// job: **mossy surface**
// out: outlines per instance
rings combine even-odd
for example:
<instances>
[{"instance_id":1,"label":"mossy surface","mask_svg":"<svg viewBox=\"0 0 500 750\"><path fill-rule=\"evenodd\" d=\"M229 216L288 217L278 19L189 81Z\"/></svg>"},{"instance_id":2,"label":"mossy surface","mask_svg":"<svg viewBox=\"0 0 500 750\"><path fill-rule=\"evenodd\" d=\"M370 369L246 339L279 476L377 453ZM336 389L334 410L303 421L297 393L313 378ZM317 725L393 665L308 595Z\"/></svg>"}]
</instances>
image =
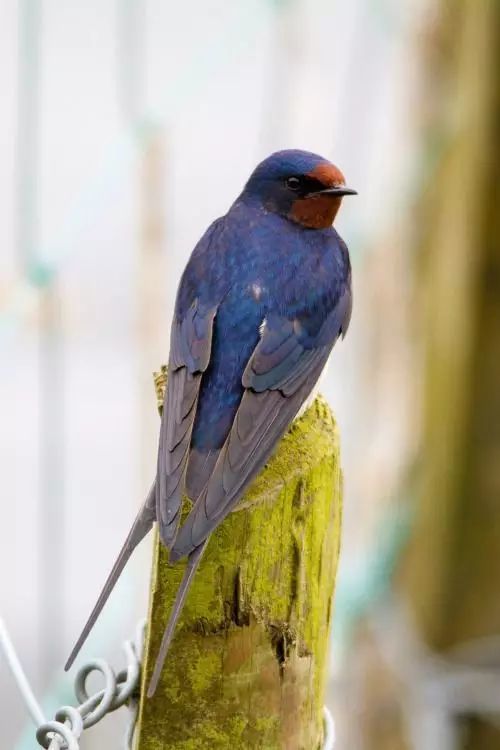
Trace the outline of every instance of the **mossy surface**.
<instances>
[{"instance_id":1,"label":"mossy surface","mask_svg":"<svg viewBox=\"0 0 500 750\"><path fill-rule=\"evenodd\" d=\"M148 701L144 687L149 680L165 625L185 564L169 565L167 551L156 541L151 597L150 624L147 639L137 746L140 750L264 749L315 750L322 744L322 712L332 596L339 549L341 507L340 496L341 480L335 423L327 404L320 397L282 440L277 452L240 504L212 536L187 599L156 694Z\"/></svg>"}]
</instances>

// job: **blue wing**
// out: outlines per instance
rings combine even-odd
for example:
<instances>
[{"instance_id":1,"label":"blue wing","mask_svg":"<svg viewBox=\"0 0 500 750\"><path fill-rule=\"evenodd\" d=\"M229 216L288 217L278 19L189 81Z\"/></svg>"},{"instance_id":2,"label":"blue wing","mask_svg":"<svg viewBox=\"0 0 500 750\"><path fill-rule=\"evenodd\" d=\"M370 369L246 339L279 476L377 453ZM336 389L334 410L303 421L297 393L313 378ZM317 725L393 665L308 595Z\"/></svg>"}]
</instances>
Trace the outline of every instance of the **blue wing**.
<instances>
[{"instance_id":1,"label":"blue wing","mask_svg":"<svg viewBox=\"0 0 500 750\"><path fill-rule=\"evenodd\" d=\"M266 462L289 425L312 390L324 367L333 346L339 335L345 334L350 319L351 305L350 286L346 285L332 310L317 329L311 332L307 312L296 314L293 319L275 314L269 315L264 324L261 337L243 373L244 393L229 434L219 454L210 478L178 535L171 552L172 561L191 553L202 544L235 505L244 491Z\"/></svg>"},{"instance_id":2,"label":"blue wing","mask_svg":"<svg viewBox=\"0 0 500 750\"><path fill-rule=\"evenodd\" d=\"M186 473L190 451L192 431L195 420L202 377L210 362L214 320L220 300L224 292L222 267L218 255L223 245L219 240L225 224L223 219L217 219L210 227L194 249L179 286L171 332L168 377L160 430L155 494L157 522L161 539L168 548L172 545L176 535L179 521L179 513L186 482Z\"/></svg>"}]
</instances>

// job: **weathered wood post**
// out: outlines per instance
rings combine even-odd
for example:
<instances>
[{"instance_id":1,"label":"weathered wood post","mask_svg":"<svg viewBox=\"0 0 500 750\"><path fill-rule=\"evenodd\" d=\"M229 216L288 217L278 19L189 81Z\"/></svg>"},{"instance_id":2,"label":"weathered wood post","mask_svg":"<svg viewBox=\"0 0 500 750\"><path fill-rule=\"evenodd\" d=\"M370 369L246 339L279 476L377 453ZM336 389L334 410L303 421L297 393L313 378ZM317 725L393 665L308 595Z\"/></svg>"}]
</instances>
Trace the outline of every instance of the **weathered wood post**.
<instances>
[{"instance_id":1,"label":"weathered wood post","mask_svg":"<svg viewBox=\"0 0 500 750\"><path fill-rule=\"evenodd\" d=\"M183 565L169 566L166 550L156 540L149 619L138 724L137 750L192 750L254 749L319 750L323 737L322 715L333 592L339 551L341 511L341 477L337 431L331 412L323 399L319 397L283 438L276 454L238 507L213 535L192 586L154 699L147 699L145 687L149 681L169 611L183 571ZM160 393L165 381L165 371L155 378Z\"/></svg>"}]
</instances>

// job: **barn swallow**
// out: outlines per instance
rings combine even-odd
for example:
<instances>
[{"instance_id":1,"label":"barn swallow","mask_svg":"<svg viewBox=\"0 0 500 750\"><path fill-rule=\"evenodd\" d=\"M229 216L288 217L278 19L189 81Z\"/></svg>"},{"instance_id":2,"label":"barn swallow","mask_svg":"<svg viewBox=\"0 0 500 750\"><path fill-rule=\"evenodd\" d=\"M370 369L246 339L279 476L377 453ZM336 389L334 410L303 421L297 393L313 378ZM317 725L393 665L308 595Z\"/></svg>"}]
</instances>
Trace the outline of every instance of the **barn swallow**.
<instances>
[{"instance_id":1,"label":"barn swallow","mask_svg":"<svg viewBox=\"0 0 500 750\"><path fill-rule=\"evenodd\" d=\"M236 504L266 462L313 389L338 338L347 332L352 309L351 272L348 248L332 226L343 197L357 192L347 187L342 172L326 159L306 151L286 150L272 154L255 168L242 192L226 214L211 225L193 251L179 284L171 331L168 379L161 421L156 478L128 536L98 600L65 666L69 669L89 633L133 550L157 521L161 541L169 550L171 563L187 556L188 561L164 635L147 694L154 693L185 597L210 536ZM179 528L182 501L184 494L194 503L183 525Z\"/></svg>"}]
</instances>

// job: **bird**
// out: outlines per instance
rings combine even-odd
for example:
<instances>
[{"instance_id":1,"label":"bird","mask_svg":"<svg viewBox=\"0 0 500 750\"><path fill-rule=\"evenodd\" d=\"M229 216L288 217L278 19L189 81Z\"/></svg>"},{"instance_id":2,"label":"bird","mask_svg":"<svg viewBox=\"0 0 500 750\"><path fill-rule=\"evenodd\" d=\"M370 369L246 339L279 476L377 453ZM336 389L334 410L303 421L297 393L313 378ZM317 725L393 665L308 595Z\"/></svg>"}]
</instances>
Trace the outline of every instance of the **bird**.
<instances>
[{"instance_id":1,"label":"bird","mask_svg":"<svg viewBox=\"0 0 500 750\"><path fill-rule=\"evenodd\" d=\"M311 152L293 149L275 152L255 167L242 191L225 215L213 221L194 249L179 282L171 328L168 376L159 435L156 477L128 535L95 606L64 667L67 671L72 665L134 549L156 523L171 564L187 556L187 564L164 634L147 693L149 698L154 694L185 598L212 532L223 522L276 449L278 443L311 394L339 337L346 336L352 309L351 267L348 249L333 225L344 196L358 194L346 185L342 171L327 159ZM193 503L184 523L180 525L183 495Z\"/></svg>"}]
</instances>

